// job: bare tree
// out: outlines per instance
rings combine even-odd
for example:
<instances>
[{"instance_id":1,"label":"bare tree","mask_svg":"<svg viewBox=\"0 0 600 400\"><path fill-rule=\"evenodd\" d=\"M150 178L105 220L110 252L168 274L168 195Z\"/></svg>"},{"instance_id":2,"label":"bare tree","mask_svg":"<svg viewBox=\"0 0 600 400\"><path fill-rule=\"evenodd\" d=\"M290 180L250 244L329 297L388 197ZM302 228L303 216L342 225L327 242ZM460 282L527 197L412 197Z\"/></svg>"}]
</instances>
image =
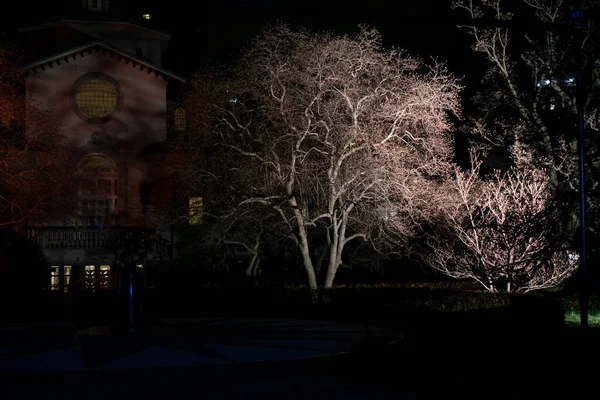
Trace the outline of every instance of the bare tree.
<instances>
[{"instance_id":1,"label":"bare tree","mask_svg":"<svg viewBox=\"0 0 600 400\"><path fill-rule=\"evenodd\" d=\"M493 148L509 148L513 161L520 166L532 168L543 168L548 171L550 188L554 196L562 202L562 230L573 236L580 221L574 205L577 200L578 182L577 104L576 100L577 52L582 52L583 74L582 81L584 109L584 128L587 132L585 145L589 154L596 154L598 149L597 120L600 104L596 88L600 83L600 71L597 63L599 51L597 36L597 24L589 20L583 25L583 42L576 39L569 13L573 8L597 8L600 4L597 0L583 1L524 0L513 2L497 0L458 0L453 6L463 11L474 21L472 25L463 26L473 38L473 50L484 55L491 64L484 78L485 89L475 96L474 102L481 111L480 116L471 120L467 130L484 140ZM586 166L588 177L589 210L590 217L598 213L599 166L597 157L590 157ZM593 219L589 226L594 234L598 232L597 220Z\"/></svg>"},{"instance_id":2,"label":"bare tree","mask_svg":"<svg viewBox=\"0 0 600 400\"><path fill-rule=\"evenodd\" d=\"M19 68L19 57L16 49L2 43L0 47L0 227L11 226L32 218L40 219L57 218L73 205L66 200L69 197L64 195L67 185L74 184L69 178L72 172L69 158L65 156L68 152L57 122L50 113L38 109L32 104L27 104L24 93L22 72Z\"/></svg>"},{"instance_id":3,"label":"bare tree","mask_svg":"<svg viewBox=\"0 0 600 400\"><path fill-rule=\"evenodd\" d=\"M246 276L257 277L261 275L263 270L260 266L261 261L276 253L280 249L286 246L286 228L282 223L280 217L271 209L260 207L247 207L236 210L237 212L230 217L220 221L215 230L219 233L218 226L222 227L220 234L221 239L237 257L245 258L248 262L244 272Z\"/></svg>"},{"instance_id":4,"label":"bare tree","mask_svg":"<svg viewBox=\"0 0 600 400\"><path fill-rule=\"evenodd\" d=\"M487 181L479 178L481 162L472 157L473 168L465 173L456 167L454 180L448 182L449 199L443 209L444 222L439 223L442 229L429 241L433 251L427 262L434 268L453 278L469 278L475 280L491 292L502 290L510 292L524 292L556 286L572 275L577 266L576 253L569 251L556 229L556 224L552 216L548 174L541 170L512 169L502 175L498 170Z\"/></svg>"},{"instance_id":5,"label":"bare tree","mask_svg":"<svg viewBox=\"0 0 600 400\"><path fill-rule=\"evenodd\" d=\"M400 243L415 232L415 228L428 208L428 199L437 195L429 190L436 177L447 173L452 147L449 132L448 112L458 113L458 85L440 64L427 67L421 62L395 50L383 50L379 32L363 27L355 37L293 31L284 25L267 29L253 41L222 87L216 88L212 96L212 135L215 144L236 154L230 160L228 184L237 192L235 208L256 204L274 211L300 251L310 288L318 287L313 259L309 246L309 237L317 227L327 230L329 255L324 285L331 288L346 244L355 239L370 240L384 248L386 242ZM201 93L207 86L206 81L199 76L192 84ZM189 99L195 99L193 87Z\"/></svg>"}]
</instances>

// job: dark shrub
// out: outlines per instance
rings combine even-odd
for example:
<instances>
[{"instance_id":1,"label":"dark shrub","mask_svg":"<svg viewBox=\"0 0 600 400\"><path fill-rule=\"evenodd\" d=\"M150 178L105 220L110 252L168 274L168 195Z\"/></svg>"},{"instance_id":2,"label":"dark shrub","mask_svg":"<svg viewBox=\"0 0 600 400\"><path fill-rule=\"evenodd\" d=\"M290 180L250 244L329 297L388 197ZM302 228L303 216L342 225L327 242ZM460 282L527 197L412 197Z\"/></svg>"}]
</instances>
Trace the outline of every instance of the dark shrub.
<instances>
[{"instance_id":1,"label":"dark shrub","mask_svg":"<svg viewBox=\"0 0 600 400\"><path fill-rule=\"evenodd\" d=\"M39 293L40 291L49 287L50 279L50 266L48 260L40 248L30 241L23 239L8 244L5 250L5 258L6 268L2 273L2 278L0 281L0 290L6 294L11 293L26 294Z\"/></svg>"}]
</instances>

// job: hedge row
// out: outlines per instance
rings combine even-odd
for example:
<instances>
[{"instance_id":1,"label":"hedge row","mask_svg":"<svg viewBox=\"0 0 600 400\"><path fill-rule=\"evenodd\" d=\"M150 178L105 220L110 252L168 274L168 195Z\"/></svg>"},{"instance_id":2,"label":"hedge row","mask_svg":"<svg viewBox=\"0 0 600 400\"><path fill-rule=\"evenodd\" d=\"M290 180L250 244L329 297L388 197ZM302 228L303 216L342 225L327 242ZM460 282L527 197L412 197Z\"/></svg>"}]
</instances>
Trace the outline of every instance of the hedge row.
<instances>
[{"instance_id":1,"label":"hedge row","mask_svg":"<svg viewBox=\"0 0 600 400\"><path fill-rule=\"evenodd\" d=\"M495 325L502 326L534 326L540 328L556 328L562 325L564 312L561 299L556 296L501 294L493 294L477 290L473 285L466 283L451 284L447 283L408 284L340 285L330 289L317 291L316 296L304 285L273 285L237 286L222 282L198 284L194 290L174 291L164 287L160 290L151 291L147 298L147 310L155 315L165 316L176 311L180 315L198 315L213 316L220 315L241 316L305 318L310 317L363 321L367 320L397 323L405 321L421 324L430 324L434 321L474 322L483 326Z\"/></svg>"}]
</instances>

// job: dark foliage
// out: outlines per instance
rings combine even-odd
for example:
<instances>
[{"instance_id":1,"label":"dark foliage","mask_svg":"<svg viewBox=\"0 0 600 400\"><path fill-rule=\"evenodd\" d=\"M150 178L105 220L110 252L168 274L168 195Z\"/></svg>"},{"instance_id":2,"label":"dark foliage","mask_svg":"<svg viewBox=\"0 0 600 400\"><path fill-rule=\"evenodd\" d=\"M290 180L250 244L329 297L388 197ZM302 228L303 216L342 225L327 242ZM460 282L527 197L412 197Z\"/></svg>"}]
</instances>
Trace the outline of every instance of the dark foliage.
<instances>
[{"instance_id":1,"label":"dark foliage","mask_svg":"<svg viewBox=\"0 0 600 400\"><path fill-rule=\"evenodd\" d=\"M27 296L39 292L44 289L48 288L50 280L50 265L46 257L40 248L30 241L26 239L22 239L8 242L5 249L5 269L2 273L0 280L0 290L4 293L10 293L19 294L19 296Z\"/></svg>"}]
</instances>

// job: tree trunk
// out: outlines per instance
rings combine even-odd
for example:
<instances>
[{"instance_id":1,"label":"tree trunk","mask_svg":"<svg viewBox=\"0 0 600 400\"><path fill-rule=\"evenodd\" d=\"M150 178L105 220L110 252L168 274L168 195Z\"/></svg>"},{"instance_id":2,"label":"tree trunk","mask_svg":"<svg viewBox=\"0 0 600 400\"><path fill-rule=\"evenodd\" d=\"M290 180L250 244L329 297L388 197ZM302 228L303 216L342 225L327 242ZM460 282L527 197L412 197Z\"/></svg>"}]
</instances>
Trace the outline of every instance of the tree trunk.
<instances>
[{"instance_id":1,"label":"tree trunk","mask_svg":"<svg viewBox=\"0 0 600 400\"><path fill-rule=\"evenodd\" d=\"M321 272L323 263L325 259L325 257L327 253L327 246L324 246L317 262L315 273L318 276L320 273Z\"/></svg>"},{"instance_id":2,"label":"tree trunk","mask_svg":"<svg viewBox=\"0 0 600 400\"><path fill-rule=\"evenodd\" d=\"M338 236L337 232L334 232L333 239L330 248L330 257L328 265L324 284L325 288L331 288L338 268L341 263L341 255L340 248L339 244L342 239Z\"/></svg>"},{"instance_id":3,"label":"tree trunk","mask_svg":"<svg viewBox=\"0 0 600 400\"><path fill-rule=\"evenodd\" d=\"M346 243L346 235L345 235L347 223L348 213L351 208L342 213L341 221L338 222L335 214L333 220L333 233L330 248L330 260L329 260L327 273L325 281L325 288L331 288L338 268L342 263L342 255L344 247Z\"/></svg>"},{"instance_id":4,"label":"tree trunk","mask_svg":"<svg viewBox=\"0 0 600 400\"><path fill-rule=\"evenodd\" d=\"M308 245L305 250L303 247L301 250L303 259L303 263L307 273L308 283L310 290L317 290L317 282L315 273L310 256L308 252ZM304 247L304 245L301 246Z\"/></svg>"},{"instance_id":5,"label":"tree trunk","mask_svg":"<svg viewBox=\"0 0 600 400\"><path fill-rule=\"evenodd\" d=\"M256 254L255 252L252 257L248 266L245 271L245 275L249 277L252 276L256 276L256 272L258 265L259 261L257 252Z\"/></svg>"},{"instance_id":6,"label":"tree trunk","mask_svg":"<svg viewBox=\"0 0 600 400\"><path fill-rule=\"evenodd\" d=\"M341 257L343 248L343 243L340 239L339 242L338 247L335 251L335 258L329 262L326 276L325 281L325 288L331 288L333 284L334 279L336 275L337 270L342 263Z\"/></svg>"},{"instance_id":7,"label":"tree trunk","mask_svg":"<svg viewBox=\"0 0 600 400\"><path fill-rule=\"evenodd\" d=\"M248 267L245 272L247 276L258 276L258 265L260 261L258 251L260 244L260 239L262 232L262 225L260 230L255 239L255 245L250 249L252 256L252 258Z\"/></svg>"},{"instance_id":8,"label":"tree trunk","mask_svg":"<svg viewBox=\"0 0 600 400\"><path fill-rule=\"evenodd\" d=\"M307 273L308 282L309 288L313 291L317 289L317 282L314 268L310 254L304 217L298 208L295 197L291 197L288 201L294 213L298 227L298 234L300 239L298 243L301 253L304 267Z\"/></svg>"},{"instance_id":9,"label":"tree trunk","mask_svg":"<svg viewBox=\"0 0 600 400\"><path fill-rule=\"evenodd\" d=\"M257 277L261 275L262 274L262 270L259 266L259 264L261 259L259 258L258 258L256 263L255 264L255 272L254 276Z\"/></svg>"},{"instance_id":10,"label":"tree trunk","mask_svg":"<svg viewBox=\"0 0 600 400\"><path fill-rule=\"evenodd\" d=\"M328 266L324 284L325 288L331 288L334 280L337 267L336 263L338 259L338 243L340 239L339 232L339 224L336 212L333 215L332 231Z\"/></svg>"},{"instance_id":11,"label":"tree trunk","mask_svg":"<svg viewBox=\"0 0 600 400\"><path fill-rule=\"evenodd\" d=\"M334 268L332 268L331 263L330 264L328 267L324 285L325 288L330 288L332 287L336 272Z\"/></svg>"}]
</instances>

